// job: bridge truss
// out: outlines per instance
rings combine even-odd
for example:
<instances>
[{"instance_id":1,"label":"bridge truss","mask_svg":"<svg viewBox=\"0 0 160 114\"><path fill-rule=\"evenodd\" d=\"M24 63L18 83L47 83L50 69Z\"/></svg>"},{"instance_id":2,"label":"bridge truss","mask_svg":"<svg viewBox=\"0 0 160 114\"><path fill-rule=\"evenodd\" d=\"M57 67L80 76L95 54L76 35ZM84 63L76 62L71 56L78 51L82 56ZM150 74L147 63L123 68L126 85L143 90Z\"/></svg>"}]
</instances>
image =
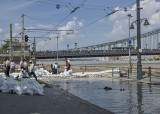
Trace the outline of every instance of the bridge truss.
<instances>
[{"instance_id":1,"label":"bridge truss","mask_svg":"<svg viewBox=\"0 0 160 114\"><path fill-rule=\"evenodd\" d=\"M142 49L156 49L160 47L159 40L159 38L160 28L157 29L143 34L141 34L141 38L142 44L141 42ZM104 43L95 45L87 46L78 48L70 49L73 50L105 50L109 49L113 47L119 46L124 47L128 47L128 44L129 38L124 38L126 39L123 39L111 42ZM136 48L137 45L136 44L137 36L134 36L130 38L133 43L133 47Z\"/></svg>"}]
</instances>

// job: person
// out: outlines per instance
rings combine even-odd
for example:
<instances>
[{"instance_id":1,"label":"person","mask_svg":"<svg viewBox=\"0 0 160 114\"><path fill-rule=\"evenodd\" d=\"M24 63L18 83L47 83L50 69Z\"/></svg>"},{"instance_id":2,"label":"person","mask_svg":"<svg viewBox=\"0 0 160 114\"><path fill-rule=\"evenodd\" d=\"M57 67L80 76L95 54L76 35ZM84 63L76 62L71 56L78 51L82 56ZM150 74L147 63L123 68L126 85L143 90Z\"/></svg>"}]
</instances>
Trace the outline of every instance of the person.
<instances>
[{"instance_id":1,"label":"person","mask_svg":"<svg viewBox=\"0 0 160 114\"><path fill-rule=\"evenodd\" d=\"M28 65L25 59L24 60L24 64L23 62L24 66L24 70L28 73Z\"/></svg>"},{"instance_id":2,"label":"person","mask_svg":"<svg viewBox=\"0 0 160 114\"><path fill-rule=\"evenodd\" d=\"M70 69L70 61L66 59L66 70L69 71Z\"/></svg>"},{"instance_id":3,"label":"person","mask_svg":"<svg viewBox=\"0 0 160 114\"><path fill-rule=\"evenodd\" d=\"M10 61L8 59L6 62L6 77L9 77L10 67Z\"/></svg>"},{"instance_id":4,"label":"person","mask_svg":"<svg viewBox=\"0 0 160 114\"><path fill-rule=\"evenodd\" d=\"M53 74L57 74L57 70L58 66L56 62L53 66L52 64L52 70Z\"/></svg>"},{"instance_id":5,"label":"person","mask_svg":"<svg viewBox=\"0 0 160 114\"><path fill-rule=\"evenodd\" d=\"M24 63L25 59L23 59L20 63L20 69L22 70L23 69L24 71Z\"/></svg>"},{"instance_id":6,"label":"person","mask_svg":"<svg viewBox=\"0 0 160 114\"><path fill-rule=\"evenodd\" d=\"M6 76L6 63L7 59L6 57L3 63L3 67L4 73Z\"/></svg>"},{"instance_id":7,"label":"person","mask_svg":"<svg viewBox=\"0 0 160 114\"><path fill-rule=\"evenodd\" d=\"M53 75L54 73L53 64L51 64L51 69Z\"/></svg>"},{"instance_id":8,"label":"person","mask_svg":"<svg viewBox=\"0 0 160 114\"><path fill-rule=\"evenodd\" d=\"M35 67L31 59L29 62L30 63L29 76L31 77L33 75L37 82L37 77L35 73Z\"/></svg>"},{"instance_id":9,"label":"person","mask_svg":"<svg viewBox=\"0 0 160 114\"><path fill-rule=\"evenodd\" d=\"M15 71L15 64L13 60L12 61L10 65L10 73L14 73Z\"/></svg>"}]
</instances>

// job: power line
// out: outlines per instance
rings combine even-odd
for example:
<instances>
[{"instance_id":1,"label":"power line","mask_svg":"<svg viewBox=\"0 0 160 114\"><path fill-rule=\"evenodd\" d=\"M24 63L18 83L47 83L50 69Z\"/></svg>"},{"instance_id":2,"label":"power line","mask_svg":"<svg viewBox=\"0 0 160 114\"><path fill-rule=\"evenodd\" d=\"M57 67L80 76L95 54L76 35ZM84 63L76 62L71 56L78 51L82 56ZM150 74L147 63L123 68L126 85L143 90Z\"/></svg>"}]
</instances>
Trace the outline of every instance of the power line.
<instances>
[{"instance_id":1,"label":"power line","mask_svg":"<svg viewBox=\"0 0 160 114\"><path fill-rule=\"evenodd\" d=\"M103 17L96 20L90 23L85 26L82 27L76 30L80 30L86 27L99 21L102 19L103 19L117 12L119 10L114 10L110 13L109 13Z\"/></svg>"},{"instance_id":2,"label":"power line","mask_svg":"<svg viewBox=\"0 0 160 114\"><path fill-rule=\"evenodd\" d=\"M56 28L65 20L73 13L81 7L87 0L84 0L80 5L76 7L63 19L54 27ZM70 5L70 4L69 3L69 5Z\"/></svg>"},{"instance_id":3,"label":"power line","mask_svg":"<svg viewBox=\"0 0 160 114\"><path fill-rule=\"evenodd\" d=\"M48 24L50 24L50 25L47 25L51 28L54 29L51 25L52 24L49 23L46 21L33 17L26 15L25 16L33 20L41 22Z\"/></svg>"}]
</instances>

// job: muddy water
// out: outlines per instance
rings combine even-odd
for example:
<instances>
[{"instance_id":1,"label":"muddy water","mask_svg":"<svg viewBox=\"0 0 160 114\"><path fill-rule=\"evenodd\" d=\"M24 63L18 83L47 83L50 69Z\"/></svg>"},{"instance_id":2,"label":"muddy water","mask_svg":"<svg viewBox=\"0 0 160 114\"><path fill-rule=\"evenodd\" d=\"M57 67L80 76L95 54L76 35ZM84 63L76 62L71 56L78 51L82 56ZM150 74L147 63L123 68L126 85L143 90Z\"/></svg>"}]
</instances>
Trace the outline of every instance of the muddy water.
<instances>
[{"instance_id":1,"label":"muddy water","mask_svg":"<svg viewBox=\"0 0 160 114\"><path fill-rule=\"evenodd\" d=\"M106 77L100 78L96 77L98 78L87 78L67 79L61 79L55 80L53 81L54 85L59 85L59 87L64 89L64 90L92 103L97 105L112 112L116 114L159 114L160 112L160 86L144 84L137 84L136 82L120 81L118 79L104 78ZM106 86L112 88L112 90L104 90L104 86L105 88Z\"/></svg>"}]
</instances>

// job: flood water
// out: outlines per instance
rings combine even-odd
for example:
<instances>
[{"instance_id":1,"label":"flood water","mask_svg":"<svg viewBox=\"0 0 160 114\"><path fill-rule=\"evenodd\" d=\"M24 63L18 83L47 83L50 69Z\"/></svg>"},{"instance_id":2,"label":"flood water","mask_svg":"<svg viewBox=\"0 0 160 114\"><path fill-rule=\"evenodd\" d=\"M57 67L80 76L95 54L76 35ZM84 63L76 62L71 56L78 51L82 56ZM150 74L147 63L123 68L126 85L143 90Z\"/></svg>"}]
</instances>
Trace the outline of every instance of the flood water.
<instances>
[{"instance_id":1,"label":"flood water","mask_svg":"<svg viewBox=\"0 0 160 114\"><path fill-rule=\"evenodd\" d=\"M98 77L96 78L87 78L67 79L62 79L54 80L54 85L58 85L66 91L75 95L91 103L99 106L112 112L116 114L160 114L160 86L156 85L142 84L137 84L136 82L120 81L118 79L114 79L103 77L103 78ZM112 88L112 90L104 90L104 86L105 88L106 86Z\"/></svg>"}]
</instances>

